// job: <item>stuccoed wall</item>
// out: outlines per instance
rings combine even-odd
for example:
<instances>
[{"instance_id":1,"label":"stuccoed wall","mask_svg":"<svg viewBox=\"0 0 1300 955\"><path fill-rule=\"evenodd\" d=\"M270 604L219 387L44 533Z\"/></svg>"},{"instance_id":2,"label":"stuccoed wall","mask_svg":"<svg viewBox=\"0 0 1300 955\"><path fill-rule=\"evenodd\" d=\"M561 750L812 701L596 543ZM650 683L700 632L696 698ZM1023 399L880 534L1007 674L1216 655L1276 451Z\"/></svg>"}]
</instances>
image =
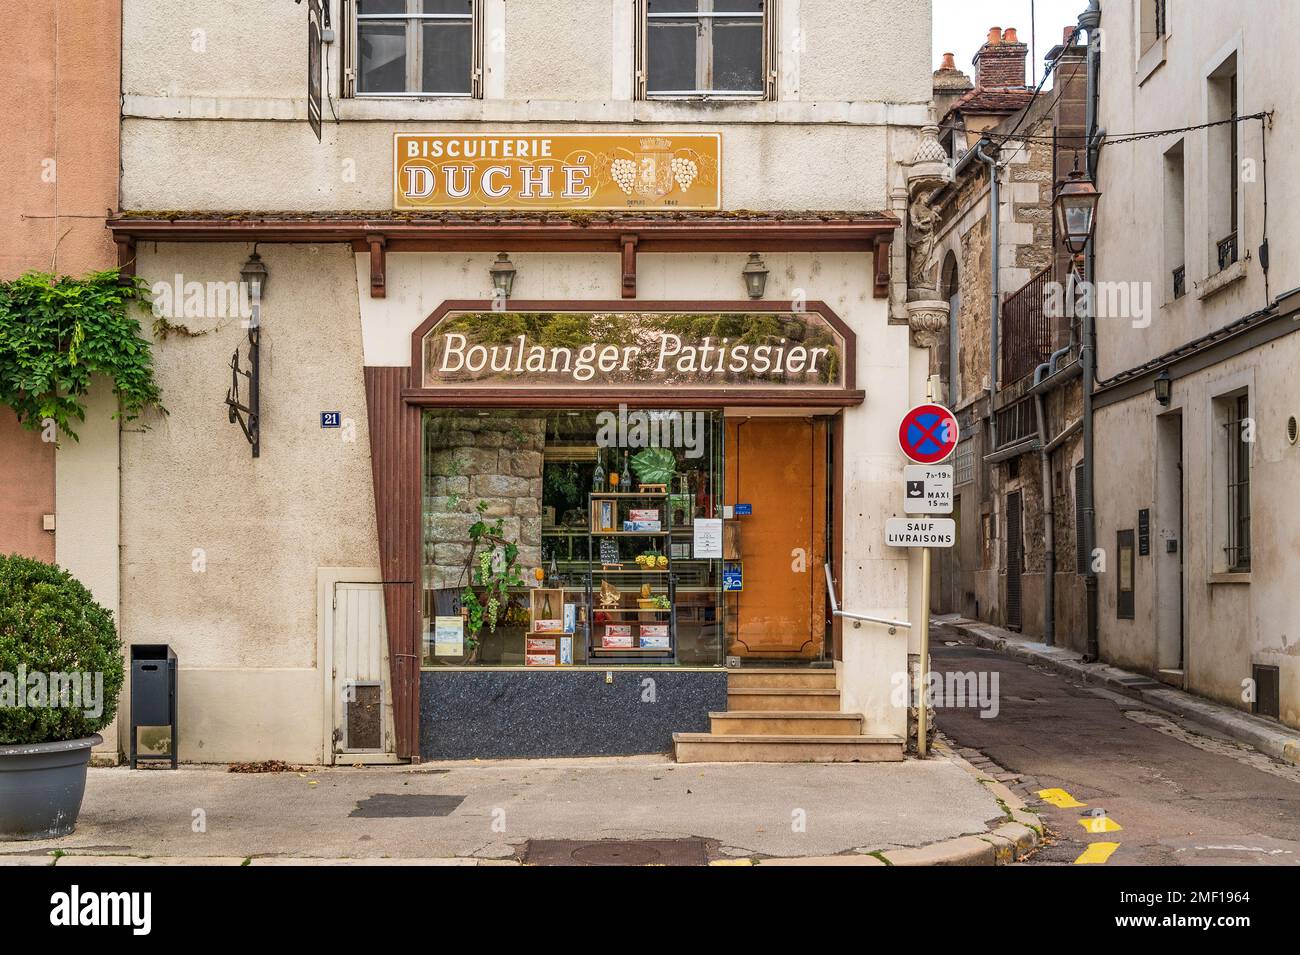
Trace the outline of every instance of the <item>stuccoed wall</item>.
<instances>
[{"instance_id":1,"label":"stuccoed wall","mask_svg":"<svg viewBox=\"0 0 1300 955\"><path fill-rule=\"evenodd\" d=\"M180 659L182 760L276 758L315 762L321 757L322 682L317 668L317 567L377 567L378 554L353 255L346 246L261 246L270 274L262 318L262 455L255 461L239 426L228 423L224 399L231 378L230 357L237 347L246 356L248 335L238 318L171 319L198 334L174 333L154 344L155 368L169 415L147 418L148 431L129 425L122 434L122 630L124 642L171 643ZM250 250L242 244L141 244L138 273L151 283L182 273L187 281L231 281ZM345 427L333 431L320 428L319 411L340 411Z\"/></svg>"},{"instance_id":2,"label":"stuccoed wall","mask_svg":"<svg viewBox=\"0 0 1300 955\"><path fill-rule=\"evenodd\" d=\"M316 144L304 123L212 121L161 122L128 118L124 119L122 206L134 210L387 210L392 208L393 133L410 125L402 122L354 123L328 127L323 144ZM723 137L722 204L727 209L769 210L802 209L886 209L890 157L883 128L854 126L729 125L719 119L707 123L708 130L721 130ZM565 126L502 122L483 129L497 133L525 130L565 131ZM598 131L630 131L643 135L681 127L670 124L651 127L621 123L601 126ZM464 129L464 123L420 123L427 132Z\"/></svg>"},{"instance_id":3,"label":"stuccoed wall","mask_svg":"<svg viewBox=\"0 0 1300 955\"><path fill-rule=\"evenodd\" d=\"M1172 301L1171 263L1166 262L1163 244L1165 153L1179 141L1175 134L1102 149L1098 171L1097 280L1153 283L1156 305L1149 328L1136 328L1123 319L1104 323L1098 337L1098 372L1103 379L1161 354L1265 305L1265 278L1257 256L1264 222L1261 123L1252 120L1237 125L1241 164L1239 250L1246 276L1208 299L1199 299L1197 287L1217 271L1212 237L1207 214L1209 198L1220 194L1221 172L1208 168L1207 132L1184 133L1186 296ZM1107 0L1101 5L1106 67L1101 70L1098 124L1111 131L1145 131L1195 125L1208 122L1207 76L1236 50L1240 114L1287 109L1300 82L1300 59L1295 54L1293 38L1300 32L1300 5L1286 2L1169 4L1169 32L1163 65L1142 64L1137 41L1137 0ZM1268 135L1268 231L1272 237L1268 281L1273 295L1300 286L1300 247L1277 237L1300 235L1300 207L1294 200L1296 156L1300 154L1300 127L1275 118Z\"/></svg>"},{"instance_id":4,"label":"stuccoed wall","mask_svg":"<svg viewBox=\"0 0 1300 955\"><path fill-rule=\"evenodd\" d=\"M1242 709L1250 708L1242 698L1242 681L1250 677L1253 663L1280 667L1281 720L1300 727L1300 657L1296 650L1300 630L1293 599L1294 568L1300 557L1300 531L1290 502L1300 451L1286 439L1286 419L1297 409L1294 370L1300 362L1300 344L1293 335L1175 382L1173 408L1183 411L1183 474L1187 523L1183 542L1188 688ZM1132 434L1131 440L1097 443L1098 545L1107 550L1107 572L1100 579L1100 634L1103 656L1118 665L1152 673L1157 669L1157 604L1159 596L1154 562L1166 556L1155 526L1155 430L1151 415L1152 399L1148 393L1098 410L1098 434ZM1251 450L1252 568L1248 581L1230 582L1213 574L1212 497L1210 449L1215 430L1210 403L1216 393L1246 378L1251 381L1257 438ZM1136 620L1117 620L1115 586L1115 531L1136 527L1138 508L1153 508L1152 556L1135 558Z\"/></svg>"},{"instance_id":5,"label":"stuccoed wall","mask_svg":"<svg viewBox=\"0 0 1300 955\"><path fill-rule=\"evenodd\" d=\"M666 131L701 128L723 132L723 207L730 209L886 209L899 178L893 165L913 155L916 128L926 121L929 98L929 0L787 0L781 6L778 99L766 102L649 102L632 100L632 0L485 0L484 99L338 98L341 41L324 53L335 96L325 107L324 141L317 143L305 123L306 16L304 7L287 3L125 0L123 36L122 207L137 210L385 210L391 208L392 134L396 131ZM335 25L344 33L336 1Z\"/></svg>"}]
</instances>

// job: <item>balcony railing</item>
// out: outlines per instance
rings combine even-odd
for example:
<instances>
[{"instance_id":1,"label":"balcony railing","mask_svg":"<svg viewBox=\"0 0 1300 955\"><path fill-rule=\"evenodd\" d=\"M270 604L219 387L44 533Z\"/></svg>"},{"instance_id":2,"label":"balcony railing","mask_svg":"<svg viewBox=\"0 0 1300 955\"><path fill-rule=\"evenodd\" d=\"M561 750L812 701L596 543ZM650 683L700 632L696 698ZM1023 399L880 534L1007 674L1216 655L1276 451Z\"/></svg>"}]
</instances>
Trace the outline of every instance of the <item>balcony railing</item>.
<instances>
[{"instance_id":1,"label":"balcony railing","mask_svg":"<svg viewBox=\"0 0 1300 955\"><path fill-rule=\"evenodd\" d=\"M1002 305L1001 351L1002 383L1010 384L1033 372L1036 366L1048 360L1052 352L1053 320L1044 312L1044 297L1047 283L1051 280L1052 270L1050 266L1034 276L1020 289L1005 298Z\"/></svg>"},{"instance_id":2,"label":"balcony railing","mask_svg":"<svg viewBox=\"0 0 1300 955\"><path fill-rule=\"evenodd\" d=\"M1221 271L1238 261L1237 235L1235 231L1217 243L1218 270Z\"/></svg>"}]
</instances>

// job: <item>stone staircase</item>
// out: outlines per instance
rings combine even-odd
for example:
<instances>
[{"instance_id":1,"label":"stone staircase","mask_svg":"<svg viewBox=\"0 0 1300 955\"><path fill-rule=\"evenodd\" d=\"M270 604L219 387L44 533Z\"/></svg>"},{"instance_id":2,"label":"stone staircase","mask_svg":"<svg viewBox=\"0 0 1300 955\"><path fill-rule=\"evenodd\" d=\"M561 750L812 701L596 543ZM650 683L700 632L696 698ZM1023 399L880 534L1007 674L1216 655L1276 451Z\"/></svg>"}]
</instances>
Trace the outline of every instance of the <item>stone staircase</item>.
<instances>
[{"instance_id":1,"label":"stone staircase","mask_svg":"<svg viewBox=\"0 0 1300 955\"><path fill-rule=\"evenodd\" d=\"M841 712L836 671L829 669L760 668L750 667L728 670L728 711L710 713L710 733L674 733L675 758L679 762L837 762L902 761L904 742L897 736L863 736L861 715Z\"/></svg>"}]
</instances>

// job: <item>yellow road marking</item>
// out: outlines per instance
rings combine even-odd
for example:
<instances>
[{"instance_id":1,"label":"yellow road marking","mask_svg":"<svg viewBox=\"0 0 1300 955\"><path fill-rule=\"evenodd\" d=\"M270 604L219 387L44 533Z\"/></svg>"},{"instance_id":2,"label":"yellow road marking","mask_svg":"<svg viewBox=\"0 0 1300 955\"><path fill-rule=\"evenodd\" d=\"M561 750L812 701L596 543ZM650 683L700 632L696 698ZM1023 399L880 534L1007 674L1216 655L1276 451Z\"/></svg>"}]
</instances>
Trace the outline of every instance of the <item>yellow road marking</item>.
<instances>
[{"instance_id":1,"label":"yellow road marking","mask_svg":"<svg viewBox=\"0 0 1300 955\"><path fill-rule=\"evenodd\" d=\"M1039 790L1037 794L1040 799L1059 808L1069 808L1084 807L1088 804L1077 801L1073 796L1063 789L1054 788L1050 789Z\"/></svg>"},{"instance_id":2,"label":"yellow road marking","mask_svg":"<svg viewBox=\"0 0 1300 955\"><path fill-rule=\"evenodd\" d=\"M1090 833L1102 833L1122 830L1122 826L1108 816L1100 815L1096 816L1086 816L1077 821Z\"/></svg>"},{"instance_id":3,"label":"yellow road marking","mask_svg":"<svg viewBox=\"0 0 1300 955\"><path fill-rule=\"evenodd\" d=\"M1120 844L1112 842L1098 842L1089 844L1083 853L1075 860L1074 864L1104 864L1114 852L1119 848Z\"/></svg>"}]
</instances>

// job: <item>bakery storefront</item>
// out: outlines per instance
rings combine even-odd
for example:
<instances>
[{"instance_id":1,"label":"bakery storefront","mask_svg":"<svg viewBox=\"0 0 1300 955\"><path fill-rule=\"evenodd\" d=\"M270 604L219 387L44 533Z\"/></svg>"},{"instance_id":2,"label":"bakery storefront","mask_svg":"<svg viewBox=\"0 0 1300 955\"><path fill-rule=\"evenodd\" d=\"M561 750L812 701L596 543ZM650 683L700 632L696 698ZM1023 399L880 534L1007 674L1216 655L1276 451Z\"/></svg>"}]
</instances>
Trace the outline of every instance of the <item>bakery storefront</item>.
<instances>
[{"instance_id":1,"label":"bakery storefront","mask_svg":"<svg viewBox=\"0 0 1300 955\"><path fill-rule=\"evenodd\" d=\"M833 666L834 639L823 568L837 559L838 420L842 409L863 401L854 380L855 335L826 304L763 301L618 302L512 302L495 311L489 302L444 302L412 334L411 380L400 396L405 416L418 425L419 491L418 610L422 754L441 757L482 753L485 736L496 754L631 752L664 749L673 732L708 731L708 712L727 710L727 668L757 665Z\"/></svg>"},{"instance_id":2,"label":"bakery storefront","mask_svg":"<svg viewBox=\"0 0 1300 955\"><path fill-rule=\"evenodd\" d=\"M907 669L906 637L848 632L830 612L828 578L846 604L892 616L907 614L907 563L875 546L874 526L894 503L892 422L909 401L912 351L906 326L888 320L890 244L898 220L884 213L723 212L720 136L629 133L579 139L530 133L507 138L487 135L394 137L394 212L121 218L111 223L127 262L148 242L152 270L168 276L186 253L175 243L220 242L230 257L253 243L276 276L278 246L325 270L332 259L316 250L346 244L350 276L320 273L293 278L334 290L327 304L279 304L274 276L263 322L284 355L288 310L346 307L345 282L357 291L356 343L345 326L327 347L354 351L362 378L379 563L373 578L382 622L381 679L373 679L391 757L423 759L649 753L670 750L674 732L708 732L709 713L728 710L728 676L752 666L833 669L838 675L838 705L864 716L863 733L906 734L906 715L890 705L890 674ZM326 678L327 761L374 748L351 746L348 702L339 709L338 677ZM296 411L283 365L264 364L262 392L285 416ZM261 468L275 465L277 418L265 413ZM452 141L481 154L439 160ZM880 393L863 388L858 365L869 366Z\"/></svg>"}]
</instances>

